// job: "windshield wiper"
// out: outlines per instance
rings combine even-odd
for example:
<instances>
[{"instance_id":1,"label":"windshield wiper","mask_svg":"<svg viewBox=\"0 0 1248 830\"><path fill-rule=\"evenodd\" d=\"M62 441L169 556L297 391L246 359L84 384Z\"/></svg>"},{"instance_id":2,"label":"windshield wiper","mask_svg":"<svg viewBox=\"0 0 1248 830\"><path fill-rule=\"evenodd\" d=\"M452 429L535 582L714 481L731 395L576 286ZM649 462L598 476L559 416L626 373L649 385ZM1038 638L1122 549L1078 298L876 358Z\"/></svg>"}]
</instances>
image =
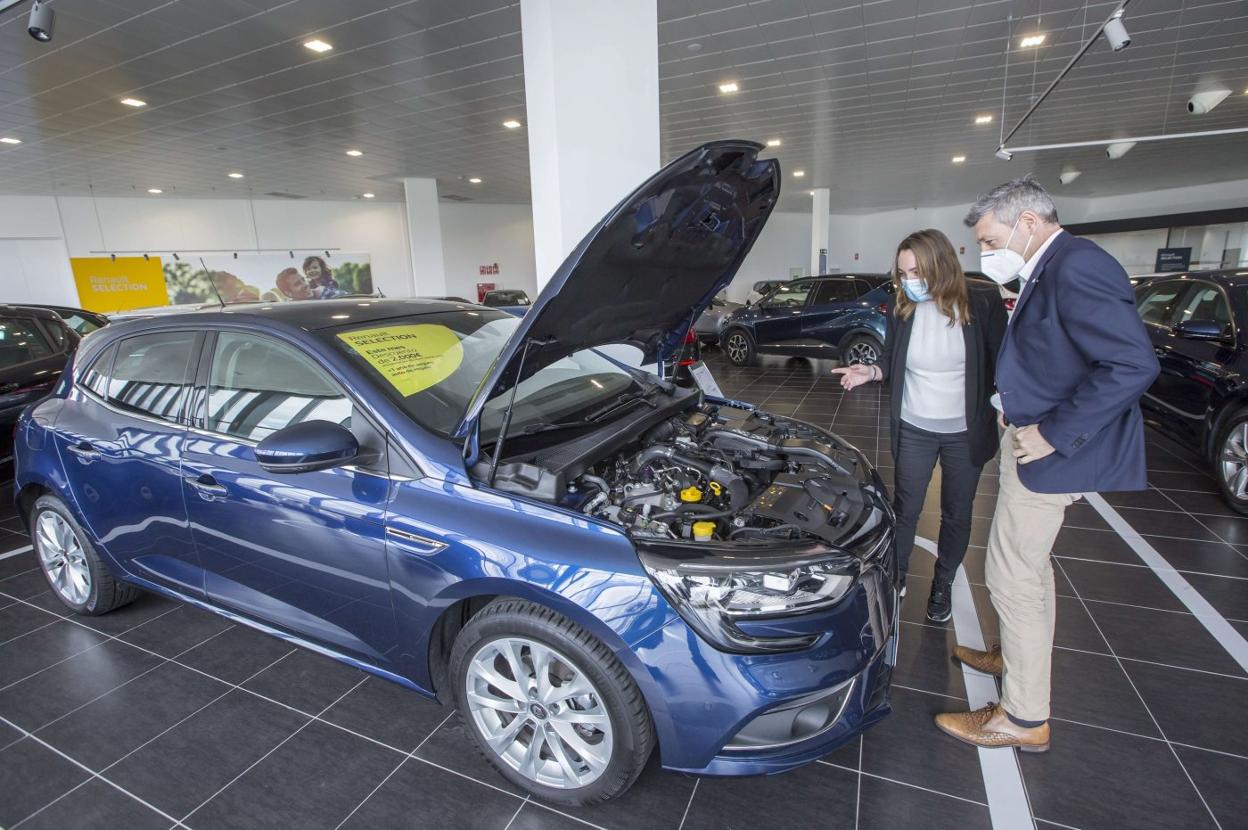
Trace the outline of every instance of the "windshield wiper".
<instances>
[{"instance_id":1,"label":"windshield wiper","mask_svg":"<svg viewBox=\"0 0 1248 830\"><path fill-rule=\"evenodd\" d=\"M654 385L641 391L623 393L607 403L579 418L568 421L545 424L532 424L523 429L522 433L527 435L593 424L603 420L611 415L629 408L639 403L643 403L653 409L657 408L658 404L648 399L663 387Z\"/></svg>"}]
</instances>

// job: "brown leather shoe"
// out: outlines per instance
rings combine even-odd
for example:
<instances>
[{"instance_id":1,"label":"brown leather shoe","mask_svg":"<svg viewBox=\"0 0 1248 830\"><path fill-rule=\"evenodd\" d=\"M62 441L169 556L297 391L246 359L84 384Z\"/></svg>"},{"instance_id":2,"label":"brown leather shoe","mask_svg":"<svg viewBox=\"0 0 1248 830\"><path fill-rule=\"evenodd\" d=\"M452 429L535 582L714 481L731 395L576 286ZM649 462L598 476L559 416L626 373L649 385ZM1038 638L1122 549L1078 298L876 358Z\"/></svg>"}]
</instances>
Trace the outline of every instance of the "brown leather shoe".
<instances>
[{"instance_id":1,"label":"brown leather shoe","mask_svg":"<svg viewBox=\"0 0 1248 830\"><path fill-rule=\"evenodd\" d=\"M990 651L981 651L968 648L958 645L953 648L953 657L960 662L981 673L999 676L1003 673L1003 660L1000 645L994 645Z\"/></svg>"},{"instance_id":2,"label":"brown leather shoe","mask_svg":"<svg viewBox=\"0 0 1248 830\"><path fill-rule=\"evenodd\" d=\"M1005 711L996 704L989 704L983 708L969 712L946 713L935 716L935 722L938 728L961 741L975 746L988 748L1017 747L1020 751L1040 753L1049 750L1050 728L1047 722L1038 727L1030 728L1019 726L1011 721Z\"/></svg>"}]
</instances>

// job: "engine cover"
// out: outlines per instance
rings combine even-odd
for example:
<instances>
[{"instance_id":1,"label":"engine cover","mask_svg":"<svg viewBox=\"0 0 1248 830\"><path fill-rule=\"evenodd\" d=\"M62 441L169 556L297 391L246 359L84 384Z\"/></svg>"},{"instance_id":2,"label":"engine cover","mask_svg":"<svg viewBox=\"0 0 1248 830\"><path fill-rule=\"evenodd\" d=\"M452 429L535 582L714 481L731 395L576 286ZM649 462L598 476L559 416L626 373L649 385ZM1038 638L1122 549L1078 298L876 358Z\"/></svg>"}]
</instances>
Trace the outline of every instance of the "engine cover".
<instances>
[{"instance_id":1,"label":"engine cover","mask_svg":"<svg viewBox=\"0 0 1248 830\"><path fill-rule=\"evenodd\" d=\"M863 512L864 496L856 476L845 473L831 473L820 470L809 475L786 473L779 475L755 500L745 511L745 515L766 519L785 525L791 525L805 532L819 537L830 543L835 543L852 530L853 520Z\"/></svg>"}]
</instances>

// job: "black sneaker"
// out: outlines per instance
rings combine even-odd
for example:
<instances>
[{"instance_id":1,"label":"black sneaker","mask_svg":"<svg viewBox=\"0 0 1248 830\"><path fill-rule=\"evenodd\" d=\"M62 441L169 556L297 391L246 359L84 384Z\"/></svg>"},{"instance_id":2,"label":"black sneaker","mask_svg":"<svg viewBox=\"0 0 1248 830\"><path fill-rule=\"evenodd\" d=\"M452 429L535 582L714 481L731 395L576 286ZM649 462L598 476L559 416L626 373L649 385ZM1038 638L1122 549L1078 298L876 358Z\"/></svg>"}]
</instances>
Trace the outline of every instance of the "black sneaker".
<instances>
[{"instance_id":1,"label":"black sneaker","mask_svg":"<svg viewBox=\"0 0 1248 830\"><path fill-rule=\"evenodd\" d=\"M927 607L927 619L933 622L942 623L949 621L952 615L951 584L942 582L933 582L932 588Z\"/></svg>"}]
</instances>

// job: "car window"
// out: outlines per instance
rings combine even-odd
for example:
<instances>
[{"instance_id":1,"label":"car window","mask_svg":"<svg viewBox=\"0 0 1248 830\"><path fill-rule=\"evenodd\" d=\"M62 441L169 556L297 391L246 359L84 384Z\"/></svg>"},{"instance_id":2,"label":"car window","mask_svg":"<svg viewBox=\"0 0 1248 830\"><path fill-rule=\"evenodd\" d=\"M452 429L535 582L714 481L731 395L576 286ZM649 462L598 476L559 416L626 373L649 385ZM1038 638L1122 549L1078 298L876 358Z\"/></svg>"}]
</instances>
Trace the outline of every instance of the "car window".
<instances>
[{"instance_id":1,"label":"car window","mask_svg":"<svg viewBox=\"0 0 1248 830\"><path fill-rule=\"evenodd\" d=\"M187 391L192 381L191 357L193 353L196 336L194 332L177 331L156 333L131 337L119 342L107 378L105 395L111 403L123 409L168 421L177 421ZM92 368L103 363L96 361Z\"/></svg>"},{"instance_id":2,"label":"car window","mask_svg":"<svg viewBox=\"0 0 1248 830\"><path fill-rule=\"evenodd\" d=\"M67 351L69 345L70 337L68 327L58 321L46 319L41 322L42 327L47 333L53 341L54 347L57 352Z\"/></svg>"},{"instance_id":3,"label":"car window","mask_svg":"<svg viewBox=\"0 0 1248 830\"><path fill-rule=\"evenodd\" d=\"M47 336L40 330L32 319L13 317L0 317L0 368L14 366L51 356L55 351Z\"/></svg>"},{"instance_id":4,"label":"car window","mask_svg":"<svg viewBox=\"0 0 1248 830\"><path fill-rule=\"evenodd\" d=\"M80 334L85 335L102 327L92 319L87 318L79 314L68 311L61 315L66 324Z\"/></svg>"},{"instance_id":5,"label":"car window","mask_svg":"<svg viewBox=\"0 0 1248 830\"><path fill-rule=\"evenodd\" d=\"M1137 297L1137 310L1144 322L1163 326L1171 326L1179 297L1190 283L1175 281L1166 281L1158 284L1150 284L1141 289Z\"/></svg>"},{"instance_id":6,"label":"car window","mask_svg":"<svg viewBox=\"0 0 1248 830\"><path fill-rule=\"evenodd\" d=\"M853 280L821 280L814 299L814 304L850 302L856 299L857 293Z\"/></svg>"},{"instance_id":7,"label":"car window","mask_svg":"<svg viewBox=\"0 0 1248 830\"><path fill-rule=\"evenodd\" d=\"M805 305L810 292L814 286L813 282L784 284L780 286L764 301L768 307L796 307Z\"/></svg>"},{"instance_id":8,"label":"car window","mask_svg":"<svg viewBox=\"0 0 1248 830\"><path fill-rule=\"evenodd\" d=\"M324 420L349 427L352 408L351 400L334 380L305 354L291 345L263 336L221 331L214 346L207 395L206 429L257 442L285 426L312 420Z\"/></svg>"},{"instance_id":9,"label":"car window","mask_svg":"<svg viewBox=\"0 0 1248 830\"><path fill-rule=\"evenodd\" d=\"M107 396L107 385L117 347L114 343L104 350L91 364L81 377L80 383L94 393L102 397Z\"/></svg>"},{"instance_id":10,"label":"car window","mask_svg":"<svg viewBox=\"0 0 1248 830\"><path fill-rule=\"evenodd\" d=\"M1214 321L1222 325L1222 336L1230 336L1233 332L1229 304L1223 292L1215 286L1204 283L1194 283L1189 293L1177 304L1173 322L1177 324L1191 320L1203 320Z\"/></svg>"}]
</instances>

